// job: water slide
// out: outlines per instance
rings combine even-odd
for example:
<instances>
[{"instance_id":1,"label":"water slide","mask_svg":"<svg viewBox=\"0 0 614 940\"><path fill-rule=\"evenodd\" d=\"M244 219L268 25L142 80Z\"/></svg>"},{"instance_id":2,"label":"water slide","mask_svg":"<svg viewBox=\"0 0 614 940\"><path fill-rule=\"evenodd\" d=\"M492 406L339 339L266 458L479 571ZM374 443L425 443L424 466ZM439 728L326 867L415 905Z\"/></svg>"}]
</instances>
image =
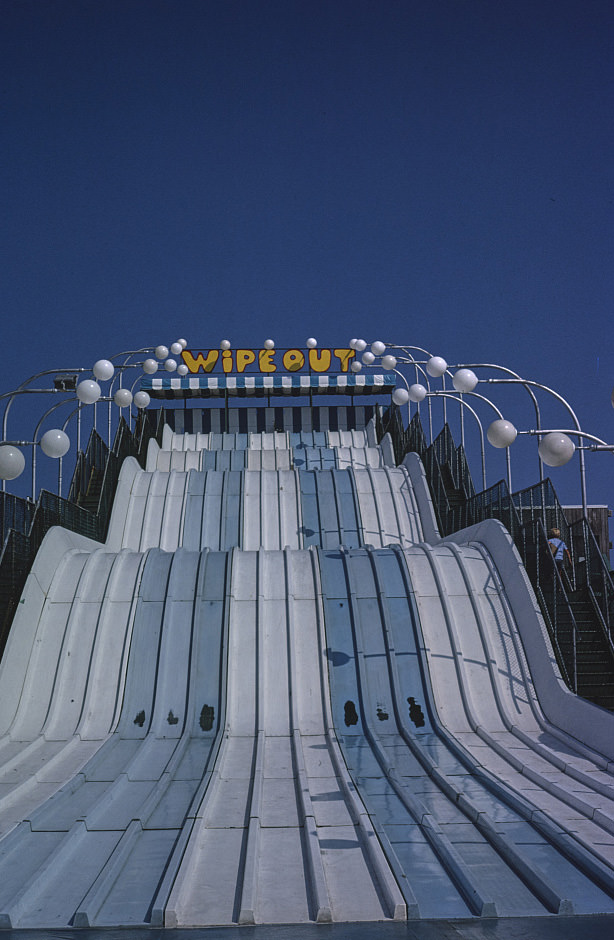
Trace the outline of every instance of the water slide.
<instances>
[{"instance_id":1,"label":"water slide","mask_svg":"<svg viewBox=\"0 0 614 940\"><path fill-rule=\"evenodd\" d=\"M173 926L354 921L614 912L614 716L571 695L562 683L534 597L506 531L495 521L440 540L420 462L412 455L394 468L389 440L376 447L372 430L179 435L166 428L161 448L151 444L146 471L130 458L123 465L105 546L57 528L48 533L28 579L0 669L0 927Z\"/></svg>"}]
</instances>

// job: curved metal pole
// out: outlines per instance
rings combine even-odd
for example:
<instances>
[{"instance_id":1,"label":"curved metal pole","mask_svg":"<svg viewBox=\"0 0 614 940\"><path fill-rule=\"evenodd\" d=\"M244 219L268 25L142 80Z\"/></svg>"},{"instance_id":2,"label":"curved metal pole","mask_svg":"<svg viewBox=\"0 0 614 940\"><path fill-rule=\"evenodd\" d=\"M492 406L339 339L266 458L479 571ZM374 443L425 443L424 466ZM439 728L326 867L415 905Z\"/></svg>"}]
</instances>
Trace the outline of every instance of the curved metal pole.
<instances>
[{"instance_id":1,"label":"curved metal pole","mask_svg":"<svg viewBox=\"0 0 614 940\"><path fill-rule=\"evenodd\" d=\"M77 435L76 450L78 455L81 448L80 444L81 438L81 410L85 406L83 402L79 402L79 405L70 414L62 426L62 430L65 431L70 421L75 414L77 414ZM58 480L58 495L62 498L62 479L63 457L59 457Z\"/></svg>"},{"instance_id":2,"label":"curved metal pole","mask_svg":"<svg viewBox=\"0 0 614 940\"><path fill-rule=\"evenodd\" d=\"M478 424L481 444L481 462L483 490L487 487L486 479L485 456L485 444L483 427L479 417L473 408L458 395L451 392L439 391L434 392L427 392L427 397L443 397L450 398L458 402L461 407L461 412L465 407L472 413ZM391 370L401 377L409 393L409 384L403 373L396 369ZM501 412L497 409L495 405L483 396L476 394L477 397L485 401L494 408L498 415L502 417ZM410 403L408 400L408 419L410 412ZM510 473L508 464L508 481Z\"/></svg>"},{"instance_id":3,"label":"curved metal pole","mask_svg":"<svg viewBox=\"0 0 614 940\"><path fill-rule=\"evenodd\" d=\"M473 408L461 398L451 392L439 391L434 391L431 395L435 397L445 397L457 401L461 407L461 411L466 408L472 413L477 422L480 434L481 448L481 455L482 477L483 490L487 489L485 459L485 444L483 426L479 417ZM481 398L484 396L477 396Z\"/></svg>"},{"instance_id":4,"label":"curved metal pole","mask_svg":"<svg viewBox=\"0 0 614 940\"><path fill-rule=\"evenodd\" d=\"M60 390L54 388L46 389L27 389L26 386L32 381L43 376L49 375L76 374L90 371L82 367L74 369L59 369L45 370L37 373L31 376L19 385L15 390L0 395L0 400L7 398L10 399L5 408L3 419L2 432L3 441L7 437L7 428L8 412L12 404L14 397L23 393L39 393L43 392L52 393L60 393Z\"/></svg>"},{"instance_id":5,"label":"curved metal pole","mask_svg":"<svg viewBox=\"0 0 614 940\"><path fill-rule=\"evenodd\" d=\"M121 365L116 366L116 371L111 381L109 388L109 394L110 400L108 406L108 445L111 449L112 423L112 406L111 402L113 395L113 386L119 377L119 388L122 387L123 372L132 368L142 367L143 362L136 362L130 363L129 360L133 355L140 355L141 353L153 351L153 349L143 349L141 350L136 350L127 354L127 357ZM133 390L136 383L141 380L143 374L140 374L133 384L131 390ZM130 409L129 416L129 428L132 429L132 414ZM116 358L127 353L121 353L112 358Z\"/></svg>"},{"instance_id":6,"label":"curved metal pole","mask_svg":"<svg viewBox=\"0 0 614 940\"><path fill-rule=\"evenodd\" d=\"M489 405L495 412L500 419L503 419L503 414L495 404L491 400L477 392L476 391L462 393L479 399ZM512 493L511 458L510 446L505 449L507 483L510 494Z\"/></svg>"},{"instance_id":7,"label":"curved metal pole","mask_svg":"<svg viewBox=\"0 0 614 940\"><path fill-rule=\"evenodd\" d=\"M409 395L409 384L405 376L399 370L395 368L395 369L391 370L401 378L405 384L407 390ZM408 410L408 427L411 419L410 414L411 399L408 398L407 406Z\"/></svg>"},{"instance_id":8,"label":"curved metal pole","mask_svg":"<svg viewBox=\"0 0 614 940\"><path fill-rule=\"evenodd\" d=\"M111 448L112 430L112 410L113 388L118 378L119 384L118 388L122 388L122 384L123 372L127 369L137 365L137 363L127 364L132 355L140 354L141 350L130 352L122 364L117 366L109 387L109 397L107 418L108 420L108 429L107 442L109 449ZM124 353L119 353L118 355L124 355Z\"/></svg>"},{"instance_id":9,"label":"curved metal pole","mask_svg":"<svg viewBox=\"0 0 614 940\"><path fill-rule=\"evenodd\" d=\"M32 500L35 501L36 497L35 492L36 470L36 447L39 443L38 438L38 432L45 419L58 408L65 404L68 404L74 401L77 401L76 396L70 399L66 399L51 406L43 415L36 426L34 431L32 445Z\"/></svg>"},{"instance_id":10,"label":"curved metal pole","mask_svg":"<svg viewBox=\"0 0 614 940\"><path fill-rule=\"evenodd\" d=\"M520 435L541 436L553 433L577 436L579 438L590 440L594 442L594 446L589 446L584 449L614 452L614 444L609 444L596 436L587 432L579 431L576 429L530 429L516 432ZM576 449L583 449L578 446Z\"/></svg>"},{"instance_id":11,"label":"curved metal pole","mask_svg":"<svg viewBox=\"0 0 614 940\"><path fill-rule=\"evenodd\" d=\"M430 392L430 383L428 374L424 368L422 368L422 364L414 359L409 350L418 347L407 347L396 345L392 348L402 349L409 358L406 360L396 360L414 366L415 371L416 383L418 380L418 372L420 372L426 384L427 392ZM433 443L433 431L432 408L430 399L427 399L427 405L430 443ZM420 415L420 403L417 403L417 411ZM408 416L409 414L409 405L408 407Z\"/></svg>"},{"instance_id":12,"label":"curved metal pole","mask_svg":"<svg viewBox=\"0 0 614 940\"><path fill-rule=\"evenodd\" d=\"M16 396L23 394L65 394L60 390L55 388L41 389L31 389L26 387L30 382L47 375L51 374L55 375L68 374L73 375L89 371L81 367L77 369L62 369L44 370L31 376L23 382L14 390L0 395L0 400L9 399L4 410L2 425L2 440L6 442L8 430L8 414ZM2 480L2 492L6 492L6 480Z\"/></svg>"},{"instance_id":13,"label":"curved metal pole","mask_svg":"<svg viewBox=\"0 0 614 940\"><path fill-rule=\"evenodd\" d=\"M489 399L479 393L473 391L462 393L479 399L484 402L492 408L500 419L503 419L503 415L497 406ZM507 484L511 495L512 491L511 462L510 448L506 447L506 460ZM458 396L447 393L451 397L455 398ZM442 393L434 392L433 395L443 394ZM456 394L461 395L461 393Z\"/></svg>"},{"instance_id":14,"label":"curved metal pole","mask_svg":"<svg viewBox=\"0 0 614 940\"><path fill-rule=\"evenodd\" d=\"M395 349L403 349L412 360L415 361L409 352L410 349L422 353L432 359L432 353L421 347L411 345L405 346L398 344L386 344L387 347ZM433 440L432 421L432 416L429 412L429 425L431 444ZM443 418L444 424L447 423L447 415L446 402L444 399L443 406ZM445 372L442 376L442 381L443 391L446 391L445 380ZM430 408L430 402L426 404Z\"/></svg>"},{"instance_id":15,"label":"curved metal pole","mask_svg":"<svg viewBox=\"0 0 614 940\"><path fill-rule=\"evenodd\" d=\"M142 379L142 374L135 379L131 386L130 390L134 397L135 392L134 391L135 387L139 384ZM133 416L132 412L132 408L130 408L129 415L129 428L132 432L132 420ZM137 410L137 416L138 414L138 408ZM136 423L135 426L136 429Z\"/></svg>"},{"instance_id":16,"label":"curved metal pole","mask_svg":"<svg viewBox=\"0 0 614 940\"><path fill-rule=\"evenodd\" d=\"M126 363L131 356L136 355L155 352L155 347L145 347L137 350L125 351L117 353L109 357L110 361L125 356L127 356Z\"/></svg>"},{"instance_id":17,"label":"curved metal pole","mask_svg":"<svg viewBox=\"0 0 614 940\"><path fill-rule=\"evenodd\" d=\"M432 353L425 349L424 348L412 345L406 345L408 346L392 343L386 343L387 348L397 348L402 349L406 351L408 355L412 355L408 351L409 349L422 353L432 359Z\"/></svg>"},{"instance_id":18,"label":"curved metal pole","mask_svg":"<svg viewBox=\"0 0 614 940\"><path fill-rule=\"evenodd\" d=\"M459 364L454 368L466 368L470 369L483 368L489 368L498 370L510 375L516 379L523 381L517 373L506 367L497 364L483 363L478 364ZM536 416L536 423L537 429L541 429L541 415L537 398L529 387L525 385L525 389L532 399ZM540 483L545 478L543 462L538 452L539 477Z\"/></svg>"},{"instance_id":19,"label":"curved metal pole","mask_svg":"<svg viewBox=\"0 0 614 940\"><path fill-rule=\"evenodd\" d=\"M565 407L572 418L576 429L574 433L583 434L579 421L574 411L571 406L559 393L540 383L531 380L527 380L519 378L503 379L490 379L484 380L490 384L521 384L525 386L531 386L547 392L555 397ZM583 514L586 518L587 512L586 473L583 449L579 449L580 474L581 492Z\"/></svg>"}]
</instances>

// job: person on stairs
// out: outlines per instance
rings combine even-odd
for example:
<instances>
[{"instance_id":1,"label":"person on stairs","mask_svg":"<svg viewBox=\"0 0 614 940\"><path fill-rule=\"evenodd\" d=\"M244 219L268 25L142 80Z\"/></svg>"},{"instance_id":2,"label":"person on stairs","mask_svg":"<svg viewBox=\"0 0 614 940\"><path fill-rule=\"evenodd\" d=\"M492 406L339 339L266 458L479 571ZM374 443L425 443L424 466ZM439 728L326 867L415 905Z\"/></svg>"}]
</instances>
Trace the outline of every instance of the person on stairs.
<instances>
[{"instance_id":1,"label":"person on stairs","mask_svg":"<svg viewBox=\"0 0 614 940\"><path fill-rule=\"evenodd\" d=\"M549 545L555 561L559 574L562 574L565 566L565 560L566 558L571 566L572 561L569 550L565 542L560 537L560 530L557 528L552 528L550 531Z\"/></svg>"}]
</instances>

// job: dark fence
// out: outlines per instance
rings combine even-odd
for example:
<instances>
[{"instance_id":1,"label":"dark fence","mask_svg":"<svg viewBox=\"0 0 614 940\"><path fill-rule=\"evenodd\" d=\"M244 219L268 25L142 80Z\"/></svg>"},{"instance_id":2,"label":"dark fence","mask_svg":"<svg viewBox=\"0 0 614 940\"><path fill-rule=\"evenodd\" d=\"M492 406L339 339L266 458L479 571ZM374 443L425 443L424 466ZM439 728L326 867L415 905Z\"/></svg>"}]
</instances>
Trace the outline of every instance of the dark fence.
<instances>
[{"instance_id":1,"label":"dark fence","mask_svg":"<svg viewBox=\"0 0 614 940\"><path fill-rule=\"evenodd\" d=\"M144 467L149 439L156 438L160 443L164 421L164 411L141 412L134 432L130 431L125 421L121 418L111 450L96 432L92 431L86 450L78 456L67 500L43 489L36 502L0 492L0 531L2 539L2 550L0 554L0 657L4 649L14 614L35 556L47 531L54 525L58 525L101 542L106 538L112 504L122 462L128 456L134 456Z\"/></svg>"}]
</instances>

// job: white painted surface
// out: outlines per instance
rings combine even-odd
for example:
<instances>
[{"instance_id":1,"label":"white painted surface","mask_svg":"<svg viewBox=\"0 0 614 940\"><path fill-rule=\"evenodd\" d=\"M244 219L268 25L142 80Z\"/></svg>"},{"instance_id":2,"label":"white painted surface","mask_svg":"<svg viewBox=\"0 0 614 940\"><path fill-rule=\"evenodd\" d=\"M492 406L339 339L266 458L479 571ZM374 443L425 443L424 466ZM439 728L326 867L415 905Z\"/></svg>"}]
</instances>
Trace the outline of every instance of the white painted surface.
<instances>
[{"instance_id":1,"label":"white painted surface","mask_svg":"<svg viewBox=\"0 0 614 940\"><path fill-rule=\"evenodd\" d=\"M377 449L373 423L364 431L274 432L265 433L176 435L165 427L162 448L150 443L146 472L129 458L122 469L106 546L52 529L33 567L0 670L0 926L39 927L153 925L157 926L387 920L406 917L569 910L610 910L598 883L614 888L613 717L571 696L560 682L536 604L509 538L496 522L440 542L422 468L414 454L393 468L390 441ZM358 549L338 556L347 568L347 585L325 602L316 551L302 546L319 543L335 554L342 542L376 545L380 554ZM354 685L338 671L327 637L343 605ZM434 727L419 741L407 707L408 689L418 689L434 710ZM361 722L352 731L340 716L346 696L355 699ZM407 565L409 592L389 573L398 556ZM419 610L418 645L411 637L412 610Z\"/></svg>"}]
</instances>

